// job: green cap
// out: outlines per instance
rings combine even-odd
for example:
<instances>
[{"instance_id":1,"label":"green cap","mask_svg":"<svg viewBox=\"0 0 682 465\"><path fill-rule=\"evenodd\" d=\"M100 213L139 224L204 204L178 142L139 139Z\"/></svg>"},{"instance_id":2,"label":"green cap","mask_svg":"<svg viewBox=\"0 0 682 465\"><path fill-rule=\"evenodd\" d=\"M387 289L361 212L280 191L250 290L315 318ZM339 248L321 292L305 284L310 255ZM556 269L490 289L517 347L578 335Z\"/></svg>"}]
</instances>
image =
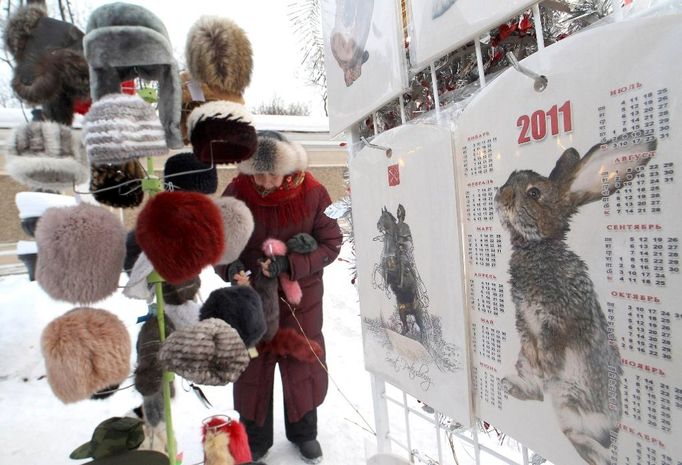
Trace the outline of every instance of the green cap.
<instances>
[{"instance_id":1,"label":"green cap","mask_svg":"<svg viewBox=\"0 0 682 465\"><path fill-rule=\"evenodd\" d=\"M110 456L135 449L144 441L143 421L139 419L130 417L112 417L102 422L95 428L91 440L77 448L70 454L70 458L75 459L82 459L90 457L97 459Z\"/></svg>"}]
</instances>

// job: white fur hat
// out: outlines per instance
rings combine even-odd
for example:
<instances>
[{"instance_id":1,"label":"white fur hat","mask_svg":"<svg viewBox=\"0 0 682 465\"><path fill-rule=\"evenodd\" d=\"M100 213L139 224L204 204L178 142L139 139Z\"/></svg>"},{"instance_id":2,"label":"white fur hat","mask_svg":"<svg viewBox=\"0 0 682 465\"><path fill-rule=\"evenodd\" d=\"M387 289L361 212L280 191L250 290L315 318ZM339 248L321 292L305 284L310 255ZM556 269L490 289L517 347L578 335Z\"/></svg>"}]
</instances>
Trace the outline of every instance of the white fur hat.
<instances>
[{"instance_id":1,"label":"white fur hat","mask_svg":"<svg viewBox=\"0 0 682 465\"><path fill-rule=\"evenodd\" d=\"M53 207L72 206L76 206L76 201L75 197L64 195L41 192L18 192L15 196L15 201L19 214L20 219L39 217L49 208Z\"/></svg>"},{"instance_id":2,"label":"white fur hat","mask_svg":"<svg viewBox=\"0 0 682 465\"><path fill-rule=\"evenodd\" d=\"M258 134L258 142L256 153L250 158L236 165L240 173L250 175L261 173L267 173L279 175L287 175L296 172L306 170L308 165L308 156L301 144L291 141L277 131L260 131Z\"/></svg>"}]
</instances>

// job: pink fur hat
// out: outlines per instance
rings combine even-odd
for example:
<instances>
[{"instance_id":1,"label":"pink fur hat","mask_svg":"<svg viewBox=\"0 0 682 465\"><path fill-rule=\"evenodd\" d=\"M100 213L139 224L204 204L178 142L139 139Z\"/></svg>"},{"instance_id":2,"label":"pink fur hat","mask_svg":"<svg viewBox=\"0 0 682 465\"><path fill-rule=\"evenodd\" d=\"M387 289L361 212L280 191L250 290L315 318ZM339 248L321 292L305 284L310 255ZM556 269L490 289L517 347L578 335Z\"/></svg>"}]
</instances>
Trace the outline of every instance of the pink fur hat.
<instances>
[{"instance_id":1,"label":"pink fur hat","mask_svg":"<svg viewBox=\"0 0 682 465\"><path fill-rule=\"evenodd\" d=\"M73 303L88 304L104 299L116 291L125 256L126 232L121 222L115 215L104 208L84 203L71 207L50 208L43 215L37 225L35 237L40 252L36 270L36 280L49 296L54 299Z\"/></svg>"},{"instance_id":2,"label":"pink fur hat","mask_svg":"<svg viewBox=\"0 0 682 465\"><path fill-rule=\"evenodd\" d=\"M89 398L93 394L109 386L121 383L128 376L130 369L131 342L127 329L118 317L105 310L84 307L74 309L50 322L43 331L41 338L41 347L46 367L48 383L57 397L65 403L70 403Z\"/></svg>"}]
</instances>

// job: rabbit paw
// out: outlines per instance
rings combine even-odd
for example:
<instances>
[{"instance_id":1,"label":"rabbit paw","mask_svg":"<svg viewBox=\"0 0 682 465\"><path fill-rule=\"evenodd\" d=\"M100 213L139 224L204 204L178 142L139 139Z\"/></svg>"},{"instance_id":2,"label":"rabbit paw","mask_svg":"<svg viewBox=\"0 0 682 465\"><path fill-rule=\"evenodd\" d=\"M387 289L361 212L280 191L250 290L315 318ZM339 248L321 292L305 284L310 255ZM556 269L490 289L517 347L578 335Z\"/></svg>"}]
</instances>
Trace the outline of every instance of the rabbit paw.
<instances>
[{"instance_id":1,"label":"rabbit paw","mask_svg":"<svg viewBox=\"0 0 682 465\"><path fill-rule=\"evenodd\" d=\"M544 401L544 396L542 390L537 385L525 379L515 375L505 377L502 381L503 388L507 394L520 400L533 400Z\"/></svg>"}]
</instances>

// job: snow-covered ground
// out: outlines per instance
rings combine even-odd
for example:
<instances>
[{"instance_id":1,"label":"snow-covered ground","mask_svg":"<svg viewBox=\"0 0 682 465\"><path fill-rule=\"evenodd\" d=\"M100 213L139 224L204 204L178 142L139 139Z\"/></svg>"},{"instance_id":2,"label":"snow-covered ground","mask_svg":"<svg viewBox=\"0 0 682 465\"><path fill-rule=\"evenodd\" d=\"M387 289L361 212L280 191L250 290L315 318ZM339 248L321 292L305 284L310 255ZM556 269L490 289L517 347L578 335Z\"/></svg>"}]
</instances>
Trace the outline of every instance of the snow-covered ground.
<instances>
[{"instance_id":1,"label":"snow-covered ground","mask_svg":"<svg viewBox=\"0 0 682 465\"><path fill-rule=\"evenodd\" d=\"M26 274L0 277L0 464L46 464L55 465L84 463L69 459L70 451L89 440L97 424L108 417L124 415L141 403L141 397L134 388L125 389L105 400L88 400L66 405L54 396L47 383L40 347L40 336L43 329L52 319L71 309L72 305L52 301L35 282L29 282ZM336 261L325 270L324 328L327 344L327 361L332 378L354 407L349 404L332 382L326 400L319 410L319 439L323 447L325 464L344 465L365 463L365 441L374 442L374 436L358 425L365 425L354 409L355 407L373 427L373 419L369 375L364 369L359 311L356 292L351 282L347 262ZM232 408L231 384L225 387L201 387L214 408L206 408L181 379L176 378L176 396L172 405L172 413L179 451L184 454L183 465L202 463L203 456L200 438L201 423L204 418L216 414L238 415ZM275 387L275 443L265 461L269 465L301 464L296 450L284 437L281 388ZM94 306L112 311L121 318L129 329L133 343L140 325L136 325L136 317L147 314L145 302L129 299L119 293ZM221 286L222 281L209 269L202 273L201 293L204 300L212 290ZM126 282L126 275L121 275L121 286ZM131 378L121 387L133 384Z\"/></svg>"}]
</instances>

